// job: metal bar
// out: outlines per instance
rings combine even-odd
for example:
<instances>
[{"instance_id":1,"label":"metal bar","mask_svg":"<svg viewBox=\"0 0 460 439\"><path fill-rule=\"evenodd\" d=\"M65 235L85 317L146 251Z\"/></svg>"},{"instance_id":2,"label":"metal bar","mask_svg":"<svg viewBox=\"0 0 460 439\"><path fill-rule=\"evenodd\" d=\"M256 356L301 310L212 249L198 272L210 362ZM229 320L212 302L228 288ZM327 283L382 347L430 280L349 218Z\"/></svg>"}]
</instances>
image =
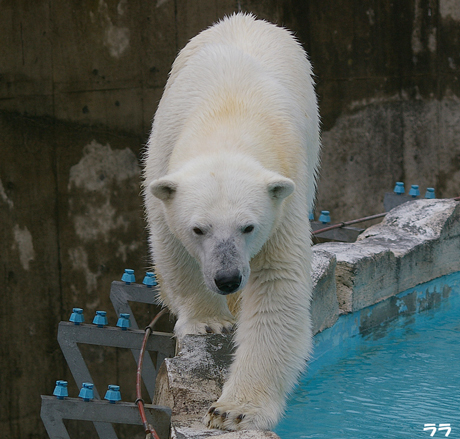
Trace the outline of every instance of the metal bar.
<instances>
[{"instance_id":1,"label":"metal bar","mask_svg":"<svg viewBox=\"0 0 460 439\"><path fill-rule=\"evenodd\" d=\"M113 404L103 401L94 400L90 402L84 402L83 400L75 398L67 398L60 400L54 397L42 395L41 416L50 439L71 439L62 420L68 419L97 422L102 421L113 428L112 423L143 425L136 404L124 402L120 402ZM147 403L145 406L147 418L149 423L155 426L155 429L161 439L168 439L170 426L171 414L171 409L163 406L154 406Z\"/></svg>"},{"instance_id":2,"label":"metal bar","mask_svg":"<svg viewBox=\"0 0 460 439\"><path fill-rule=\"evenodd\" d=\"M119 328L109 327L99 328L94 325L87 324L75 325L70 322L60 322L58 332L58 341L65 358L78 387L81 387L83 382L93 382L92 378L81 353L77 343L130 349L134 347L138 353L141 346L144 335L144 331L138 330L128 330L124 331ZM157 368L155 368L150 356L146 356L150 364L149 374L143 373L143 377L144 383L151 398L153 400L157 370L161 366L160 361L166 357L172 357L175 353L175 341L172 334L159 332L152 332L147 342L146 350L150 351L154 351L158 352ZM95 386L94 392L97 399L101 399Z\"/></svg>"},{"instance_id":3,"label":"metal bar","mask_svg":"<svg viewBox=\"0 0 460 439\"><path fill-rule=\"evenodd\" d=\"M125 331L115 327L109 327L99 328L95 325L89 324L85 324L75 325L70 322L59 322L58 338L67 337L63 341L71 339L73 343L78 343L130 349L133 347L140 349L144 335L144 330L135 330L129 329ZM150 351L156 351L164 353L166 355L174 355L174 345L173 334L153 331L150 336L147 343L146 349Z\"/></svg>"},{"instance_id":4,"label":"metal bar","mask_svg":"<svg viewBox=\"0 0 460 439\"><path fill-rule=\"evenodd\" d=\"M66 331L66 329L74 327L81 329L82 325L75 325L69 322L60 322L58 332L58 341L69 368L76 382L78 388L81 388L83 382L94 382L89 371L77 344L75 337L72 336L72 331ZM111 424L100 422L94 422L94 425L100 439L117 439L117 436ZM95 399L101 399L99 394L95 385L93 388Z\"/></svg>"},{"instance_id":5,"label":"metal bar","mask_svg":"<svg viewBox=\"0 0 460 439\"><path fill-rule=\"evenodd\" d=\"M358 229L351 227L346 227L351 225L361 223L367 221L384 217L388 213L384 213L376 214L358 219L342 222L321 228L319 227L321 224L317 222L313 222L311 223L313 231L312 233L315 234L324 233L331 230L341 228L358 231L357 230L363 231L365 229Z\"/></svg>"},{"instance_id":6,"label":"metal bar","mask_svg":"<svg viewBox=\"0 0 460 439\"><path fill-rule=\"evenodd\" d=\"M128 285L125 282L115 281L111 284L110 298L117 314L126 313L130 313L131 328L138 329L139 327L129 304L130 301L151 304L157 304L158 287L148 287L142 284L133 283ZM142 377L152 402L153 400L156 377L162 362L158 358L165 358L158 353L156 368L149 356L145 356L142 372ZM139 355L140 350L135 348L130 350L137 364Z\"/></svg>"},{"instance_id":7,"label":"metal bar","mask_svg":"<svg viewBox=\"0 0 460 439\"><path fill-rule=\"evenodd\" d=\"M129 305L129 301L151 304L158 304L158 287L152 287L150 288L142 284L138 284L136 283L128 285L126 283L119 281L113 281L111 285L110 298L117 314L124 313L131 313L131 324L133 329L139 329L138 325L134 317L131 309Z\"/></svg>"},{"instance_id":8,"label":"metal bar","mask_svg":"<svg viewBox=\"0 0 460 439\"><path fill-rule=\"evenodd\" d=\"M336 241L347 242L355 242L358 236L364 229L357 228L353 227L344 227L345 223L340 223L325 227L323 223L315 222L311 222L312 233L315 237L328 239Z\"/></svg>"},{"instance_id":9,"label":"metal bar","mask_svg":"<svg viewBox=\"0 0 460 439\"><path fill-rule=\"evenodd\" d=\"M396 207L404 203L409 202L415 201L417 198L415 198L409 195L402 194L398 194L391 192L389 192L384 194L384 208L386 212L387 212Z\"/></svg>"}]
</instances>

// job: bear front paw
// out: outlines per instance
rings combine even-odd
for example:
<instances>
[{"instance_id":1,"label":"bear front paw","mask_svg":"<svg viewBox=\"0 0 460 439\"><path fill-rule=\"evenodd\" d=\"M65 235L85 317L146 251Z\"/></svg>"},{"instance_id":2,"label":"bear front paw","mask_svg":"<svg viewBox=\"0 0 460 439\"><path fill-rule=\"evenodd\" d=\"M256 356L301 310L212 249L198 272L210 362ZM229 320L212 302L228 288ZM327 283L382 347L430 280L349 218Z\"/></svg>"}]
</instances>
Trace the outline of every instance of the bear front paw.
<instances>
[{"instance_id":1,"label":"bear front paw","mask_svg":"<svg viewBox=\"0 0 460 439\"><path fill-rule=\"evenodd\" d=\"M193 334L229 334L234 332L236 323L235 319L221 318L222 319L195 320L181 321L180 318L177 322L174 330L177 337L182 338L186 335Z\"/></svg>"},{"instance_id":2,"label":"bear front paw","mask_svg":"<svg viewBox=\"0 0 460 439\"><path fill-rule=\"evenodd\" d=\"M270 410L262 407L258 407L248 403L241 403L223 402L217 401L209 409L203 420L204 424L209 428L214 428L233 431L250 429L267 430L273 427L276 421L270 413Z\"/></svg>"}]
</instances>

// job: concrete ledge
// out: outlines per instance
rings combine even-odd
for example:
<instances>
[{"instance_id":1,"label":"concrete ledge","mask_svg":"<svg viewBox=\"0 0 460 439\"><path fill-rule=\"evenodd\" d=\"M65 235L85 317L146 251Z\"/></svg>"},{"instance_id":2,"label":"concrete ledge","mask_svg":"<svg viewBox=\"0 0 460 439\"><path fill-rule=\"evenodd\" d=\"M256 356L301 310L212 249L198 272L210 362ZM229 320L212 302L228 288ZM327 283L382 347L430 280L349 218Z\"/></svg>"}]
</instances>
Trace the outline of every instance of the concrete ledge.
<instances>
[{"instance_id":1,"label":"concrete ledge","mask_svg":"<svg viewBox=\"0 0 460 439\"><path fill-rule=\"evenodd\" d=\"M313 264L312 325L315 334L329 327L340 332L335 338L346 337L370 328L402 312L408 312L435 303L441 295L446 295L448 291L428 293L424 296L414 292L398 297L393 297L418 285L447 274L460 271L460 203L450 200L420 200L403 204L390 211L382 223L369 228L361 234L356 243L326 243L313 246ZM212 402L218 399L232 359L231 335L185 336L180 353L175 358L166 359L157 378L155 404L169 406L172 410L172 439L178 439L211 437L222 439L277 439L277 435L271 432L253 431L229 432L205 429L200 420ZM340 315L364 309L358 324L351 314L347 325L335 325Z\"/></svg>"},{"instance_id":2,"label":"concrete ledge","mask_svg":"<svg viewBox=\"0 0 460 439\"><path fill-rule=\"evenodd\" d=\"M227 432L220 430L211 429L203 430L198 428L182 427L173 426L171 437L171 439L202 439L211 437L214 439L280 439L278 435L270 431L245 430L237 432Z\"/></svg>"},{"instance_id":3,"label":"concrete ledge","mask_svg":"<svg viewBox=\"0 0 460 439\"><path fill-rule=\"evenodd\" d=\"M167 358L161 367L158 375L154 403L158 404L160 400L167 406L171 407L173 416L203 415L212 403L219 397L232 357L233 348L231 335L221 335L212 334L208 335L187 335L182 341L182 348L177 356L173 358Z\"/></svg>"},{"instance_id":4,"label":"concrete ledge","mask_svg":"<svg viewBox=\"0 0 460 439\"><path fill-rule=\"evenodd\" d=\"M375 336L384 335L390 326L386 325L397 317L421 312L441 306L442 302L450 296L455 285L457 290L460 286L460 270L414 287L359 311L342 315L332 327L316 335L314 339L314 345L313 358L317 359L328 353L351 337L361 335L365 335L371 330Z\"/></svg>"},{"instance_id":5,"label":"concrete ledge","mask_svg":"<svg viewBox=\"0 0 460 439\"><path fill-rule=\"evenodd\" d=\"M403 204L390 211L382 223L371 227L361 234L356 243L349 244L341 243L330 243L320 244L315 247L335 255L337 260L336 273L336 286L339 305L341 313L354 312L406 290L416 285L447 274L460 270L460 203L452 200L419 200Z\"/></svg>"},{"instance_id":6,"label":"concrete ledge","mask_svg":"<svg viewBox=\"0 0 460 439\"><path fill-rule=\"evenodd\" d=\"M339 315L339 308L338 304L335 277L336 263L336 259L335 255L326 251L319 249L318 246L313 246L312 276L313 284L312 302L311 307L312 326L313 334L320 332L327 328L332 326L337 320Z\"/></svg>"},{"instance_id":7,"label":"concrete ledge","mask_svg":"<svg viewBox=\"0 0 460 439\"><path fill-rule=\"evenodd\" d=\"M160 369L157 379L154 404L161 404L170 407L172 411L172 439L199 438L225 434L222 430L207 430L201 420L209 406L220 397L225 378L232 360L233 347L231 335L212 335L187 335L182 341L182 346L178 355L173 358L166 358ZM243 439L247 436L234 436Z\"/></svg>"}]
</instances>

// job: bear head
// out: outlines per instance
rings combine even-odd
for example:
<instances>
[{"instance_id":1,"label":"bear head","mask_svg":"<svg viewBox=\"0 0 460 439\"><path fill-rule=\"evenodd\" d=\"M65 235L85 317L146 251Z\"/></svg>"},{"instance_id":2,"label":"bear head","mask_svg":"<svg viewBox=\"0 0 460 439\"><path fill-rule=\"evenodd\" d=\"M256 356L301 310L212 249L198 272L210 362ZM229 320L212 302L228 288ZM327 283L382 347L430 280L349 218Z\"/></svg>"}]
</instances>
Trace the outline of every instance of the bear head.
<instances>
[{"instance_id":1,"label":"bear head","mask_svg":"<svg viewBox=\"0 0 460 439\"><path fill-rule=\"evenodd\" d=\"M181 242L191 256L197 260L200 266L206 286L212 291L225 295L241 290L247 283L250 273L250 261L262 248L278 225L281 217L284 201L296 188L292 180L265 168L252 158L233 154L225 155L220 154L215 156L198 157L190 161L171 173L150 183L149 189L153 195L162 201L166 221L170 230Z\"/></svg>"}]
</instances>

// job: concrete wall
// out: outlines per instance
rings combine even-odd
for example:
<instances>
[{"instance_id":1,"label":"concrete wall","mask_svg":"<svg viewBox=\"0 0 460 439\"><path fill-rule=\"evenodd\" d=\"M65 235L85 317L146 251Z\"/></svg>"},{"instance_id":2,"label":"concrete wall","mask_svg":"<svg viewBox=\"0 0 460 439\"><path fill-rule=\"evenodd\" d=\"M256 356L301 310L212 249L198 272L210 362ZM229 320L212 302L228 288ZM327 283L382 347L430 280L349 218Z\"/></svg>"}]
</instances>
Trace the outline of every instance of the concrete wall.
<instances>
[{"instance_id":1,"label":"concrete wall","mask_svg":"<svg viewBox=\"0 0 460 439\"><path fill-rule=\"evenodd\" d=\"M126 265L140 272L149 265L139 188L139 158L172 61L188 39L227 13L242 9L293 29L310 54L317 79L323 125L324 152L317 209L329 208L333 220L345 220L382 211L383 194L398 180L436 188L438 197L458 196L460 186L460 101L459 70L460 8L455 0L415 0L387 1L329 0L242 1L218 0L71 0L63 3L55 0L3 0L0 4L0 364L0 429L6 438L45 437L39 414L39 393L51 393L55 379L69 376L56 343L57 321L67 319L73 305L90 310L103 309L113 312L108 300L109 282L119 278ZM104 380L122 381L125 369L123 353L108 352L88 352ZM108 369L104 367L105 362L117 365Z\"/></svg>"},{"instance_id":2,"label":"concrete wall","mask_svg":"<svg viewBox=\"0 0 460 439\"><path fill-rule=\"evenodd\" d=\"M458 195L460 184L460 100L459 68L460 8L456 0L418 0L384 1L330 0L314 1L286 0L232 1L136 0L90 0L69 2L10 0L2 2L0 19L1 45L0 108L32 115L45 115L89 125L99 124L111 130L127 131L145 139L172 61L188 39L219 18L240 8L293 29L310 54L317 78L323 124L324 153L318 208L329 208L336 219L349 219L379 210L383 193L398 180L436 187L439 197ZM363 201L363 188L375 195Z\"/></svg>"},{"instance_id":3,"label":"concrete wall","mask_svg":"<svg viewBox=\"0 0 460 439\"><path fill-rule=\"evenodd\" d=\"M315 2L310 5L309 18L310 51L318 78L318 87L323 125L323 154L318 206L328 208L336 219L349 219L381 210L382 193L392 187L396 180L405 181L407 185L418 184L422 187L433 186L441 197L455 196L460 190L460 129L459 73L460 65L458 46L460 34L460 4L447 0L433 1L391 1L372 2L330 1Z\"/></svg>"},{"instance_id":4,"label":"concrete wall","mask_svg":"<svg viewBox=\"0 0 460 439\"><path fill-rule=\"evenodd\" d=\"M123 136L47 119L34 119L8 114L0 114L0 177L0 275L2 280L0 290L0 427L7 438L46 437L39 415L40 404L39 395L52 393L55 379L66 379L74 386L56 341L58 322L69 318L73 306L84 307L87 321L92 319L96 310L107 310L111 324L115 324L115 315L109 300L110 281L120 279L125 267L135 267L138 275L148 266L147 249L139 187L138 151L141 143L137 137ZM88 349L86 355L98 372L103 390L109 383L130 382L124 386L127 399L135 385L135 375L125 378L126 364L132 367L129 352L124 353L114 350ZM151 315L145 307L140 324L146 325Z\"/></svg>"}]
</instances>

